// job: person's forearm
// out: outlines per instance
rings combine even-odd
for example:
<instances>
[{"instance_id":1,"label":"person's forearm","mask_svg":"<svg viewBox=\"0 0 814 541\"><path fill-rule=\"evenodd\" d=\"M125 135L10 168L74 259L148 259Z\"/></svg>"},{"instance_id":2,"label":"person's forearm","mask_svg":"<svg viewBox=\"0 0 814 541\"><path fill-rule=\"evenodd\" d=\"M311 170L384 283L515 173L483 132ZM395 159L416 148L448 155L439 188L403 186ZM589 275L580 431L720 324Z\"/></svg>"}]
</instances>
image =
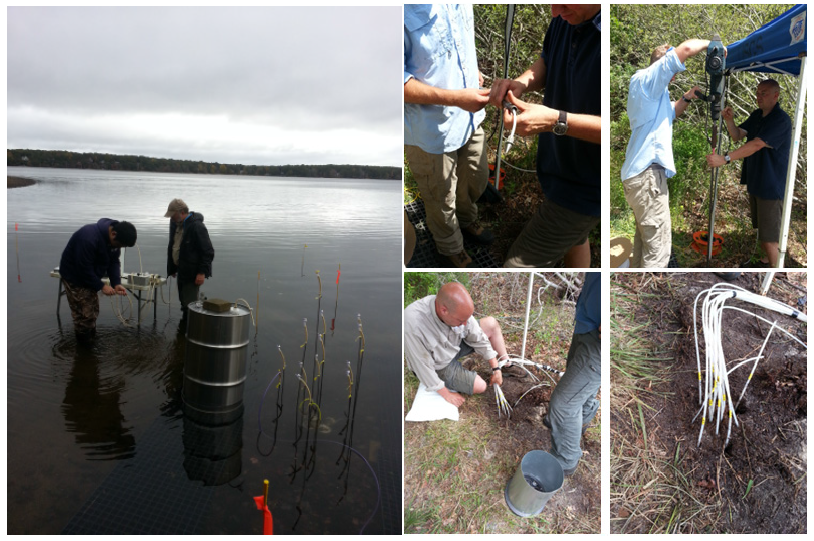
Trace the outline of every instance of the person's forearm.
<instances>
[{"instance_id":1,"label":"person's forearm","mask_svg":"<svg viewBox=\"0 0 814 541\"><path fill-rule=\"evenodd\" d=\"M404 83L404 99L405 103L409 103L427 105L434 105L455 106L457 90L444 89L428 85L413 78Z\"/></svg>"},{"instance_id":2,"label":"person's forearm","mask_svg":"<svg viewBox=\"0 0 814 541\"><path fill-rule=\"evenodd\" d=\"M568 129L565 135L592 143L601 144L601 116L582 114L569 114L567 116Z\"/></svg>"},{"instance_id":3,"label":"person's forearm","mask_svg":"<svg viewBox=\"0 0 814 541\"><path fill-rule=\"evenodd\" d=\"M679 117L686 109L689 105L690 101L697 98L695 92L700 90L696 85L691 88L683 94L682 98L673 103L674 111L676 117Z\"/></svg>"},{"instance_id":4,"label":"person's forearm","mask_svg":"<svg viewBox=\"0 0 814 541\"><path fill-rule=\"evenodd\" d=\"M709 45L709 40L691 39L680 44L676 49L676 53L682 64L689 58L707 49Z\"/></svg>"},{"instance_id":5,"label":"person's forearm","mask_svg":"<svg viewBox=\"0 0 814 541\"><path fill-rule=\"evenodd\" d=\"M524 92L537 91L543 90L545 86L546 70L545 62L541 56L529 69L520 76L514 79L515 81L519 82L525 86Z\"/></svg>"},{"instance_id":6,"label":"person's forearm","mask_svg":"<svg viewBox=\"0 0 814 541\"><path fill-rule=\"evenodd\" d=\"M743 159L752 155L767 145L761 140L756 138L748 142L737 149L728 153L731 160L736 160Z\"/></svg>"},{"instance_id":7,"label":"person's forearm","mask_svg":"<svg viewBox=\"0 0 814 541\"><path fill-rule=\"evenodd\" d=\"M746 131L741 128L735 124L734 119L725 120L726 126L731 139L736 142L741 140L747 135Z\"/></svg>"}]
</instances>

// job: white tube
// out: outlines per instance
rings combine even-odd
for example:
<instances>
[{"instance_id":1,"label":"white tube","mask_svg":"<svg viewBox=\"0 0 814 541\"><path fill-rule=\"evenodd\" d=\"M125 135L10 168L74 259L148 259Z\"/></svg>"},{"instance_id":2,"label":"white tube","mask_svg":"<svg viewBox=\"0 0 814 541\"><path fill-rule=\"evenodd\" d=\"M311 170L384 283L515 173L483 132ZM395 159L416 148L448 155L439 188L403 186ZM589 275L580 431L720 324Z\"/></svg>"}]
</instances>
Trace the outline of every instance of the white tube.
<instances>
[{"instance_id":1,"label":"white tube","mask_svg":"<svg viewBox=\"0 0 814 541\"><path fill-rule=\"evenodd\" d=\"M529 325L529 320L531 301L533 286L534 276L534 272L529 272L529 286L528 290L526 312L525 323L522 346L521 351L521 357L524 357L527 338L528 329ZM499 172L497 174L499 177Z\"/></svg>"},{"instance_id":2,"label":"white tube","mask_svg":"<svg viewBox=\"0 0 814 541\"><path fill-rule=\"evenodd\" d=\"M734 285L721 283L699 293L694 300L693 311L693 323L696 352L696 362L699 379L699 394L700 408L691 422L701 415L701 426L698 439L699 446L707 422L715 422L717 435L722 421L727 420L727 433L725 442L726 446L731 438L732 423L739 427L736 408L743 396L771 335L775 328L786 334L806 348L806 344L774 322L738 307L725 305L729 299L736 299L791 317L807 322L806 315L795 309L778 301L760 296ZM741 361L735 367L728 368L721 338L723 330L723 309L732 309L749 314L772 325L757 356ZM740 393L738 400L735 403L728 375L748 362L753 362L752 370ZM702 385L701 376L700 347L698 341L698 303L702 296L701 319L701 328L705 342L705 380Z\"/></svg>"},{"instance_id":3,"label":"white tube","mask_svg":"<svg viewBox=\"0 0 814 541\"><path fill-rule=\"evenodd\" d=\"M748 385L752 378L757 365L759 360L762 355L764 349L772 333L776 326L776 323L773 323L764 341L757 358L754 364L740 395L736 404L736 408L742 399Z\"/></svg>"}]
</instances>

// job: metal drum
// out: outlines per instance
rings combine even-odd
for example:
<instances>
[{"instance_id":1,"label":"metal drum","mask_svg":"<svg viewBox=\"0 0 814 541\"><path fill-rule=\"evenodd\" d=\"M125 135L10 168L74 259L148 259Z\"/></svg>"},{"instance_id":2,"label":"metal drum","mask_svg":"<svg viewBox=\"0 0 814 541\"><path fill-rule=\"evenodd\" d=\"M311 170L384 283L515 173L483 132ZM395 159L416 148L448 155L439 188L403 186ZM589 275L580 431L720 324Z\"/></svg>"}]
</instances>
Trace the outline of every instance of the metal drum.
<instances>
[{"instance_id":1,"label":"metal drum","mask_svg":"<svg viewBox=\"0 0 814 541\"><path fill-rule=\"evenodd\" d=\"M197 301L189 304L184 371L183 397L186 404L201 411L217 413L230 411L242 405L243 390L247 369L247 354L251 321L249 309L244 306L231 306L227 312L217 312L208 310L203 307L203 301Z\"/></svg>"}]
</instances>

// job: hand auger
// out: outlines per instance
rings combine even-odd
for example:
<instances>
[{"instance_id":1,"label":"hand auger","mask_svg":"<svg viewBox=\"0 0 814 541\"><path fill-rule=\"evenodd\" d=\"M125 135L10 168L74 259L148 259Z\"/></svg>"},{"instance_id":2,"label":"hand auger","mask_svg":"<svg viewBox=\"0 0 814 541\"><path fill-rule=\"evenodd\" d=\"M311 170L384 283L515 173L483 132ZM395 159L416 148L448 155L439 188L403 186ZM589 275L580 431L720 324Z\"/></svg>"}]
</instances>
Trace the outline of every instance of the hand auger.
<instances>
[{"instance_id":1,"label":"hand auger","mask_svg":"<svg viewBox=\"0 0 814 541\"><path fill-rule=\"evenodd\" d=\"M707 93L695 92L696 96L709 104L708 118L712 119L712 126L710 142L711 148L715 153L720 155L721 141L718 135L721 114L726 90L725 67L725 52L723 44L719 35L715 34L708 47L705 65L705 71L708 78ZM707 246L707 257L708 261L712 259L714 240L714 229L715 213L717 205L718 179L719 168L713 168L711 172L710 185L710 196L709 219Z\"/></svg>"}]
</instances>

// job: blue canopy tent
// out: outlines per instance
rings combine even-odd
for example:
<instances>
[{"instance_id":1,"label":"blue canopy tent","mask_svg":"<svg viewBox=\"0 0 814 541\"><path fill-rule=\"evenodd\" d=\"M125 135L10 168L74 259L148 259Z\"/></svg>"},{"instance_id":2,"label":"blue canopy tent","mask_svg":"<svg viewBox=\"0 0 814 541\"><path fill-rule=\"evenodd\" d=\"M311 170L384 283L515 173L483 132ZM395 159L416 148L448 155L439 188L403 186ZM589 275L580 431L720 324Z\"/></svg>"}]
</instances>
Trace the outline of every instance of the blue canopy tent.
<instances>
[{"instance_id":1,"label":"blue canopy tent","mask_svg":"<svg viewBox=\"0 0 814 541\"><path fill-rule=\"evenodd\" d=\"M785 13L766 24L742 40L733 43L727 47L728 53L726 60L727 74L746 71L771 73L788 75L797 77L797 93L793 123L792 143L786 181L786 189L784 199L779 250L778 268L782 268L786 254L793 190L795 181L806 90L805 72L807 43L806 32L806 5L796 5ZM763 294L768 290L773 273L768 273L763 285Z\"/></svg>"}]
</instances>

